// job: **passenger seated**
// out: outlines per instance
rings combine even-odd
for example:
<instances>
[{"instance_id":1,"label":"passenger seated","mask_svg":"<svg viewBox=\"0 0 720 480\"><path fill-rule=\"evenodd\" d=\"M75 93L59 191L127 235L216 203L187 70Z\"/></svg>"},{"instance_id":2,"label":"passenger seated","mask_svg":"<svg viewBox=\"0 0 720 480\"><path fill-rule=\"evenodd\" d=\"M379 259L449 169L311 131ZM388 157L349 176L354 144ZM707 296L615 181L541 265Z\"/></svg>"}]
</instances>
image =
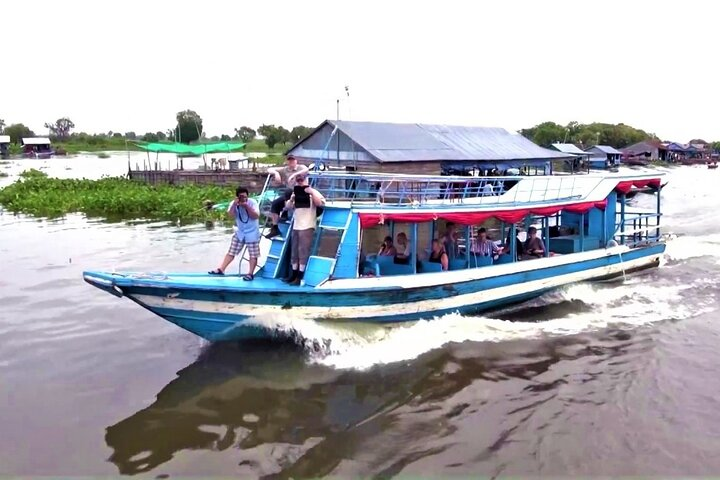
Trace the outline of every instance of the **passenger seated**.
<instances>
[{"instance_id":1,"label":"passenger seated","mask_svg":"<svg viewBox=\"0 0 720 480\"><path fill-rule=\"evenodd\" d=\"M443 248L447 255L449 259L453 259L459 255L459 250L457 244L457 234L454 222L448 222L446 225L446 229L445 233L442 238Z\"/></svg>"},{"instance_id":2,"label":"passenger seated","mask_svg":"<svg viewBox=\"0 0 720 480\"><path fill-rule=\"evenodd\" d=\"M495 257L501 253L502 253L502 249L496 245L493 241L487 238L487 233L485 228L480 228L478 231L478 235L473 241L470 252L478 256L490 256Z\"/></svg>"},{"instance_id":3,"label":"passenger seated","mask_svg":"<svg viewBox=\"0 0 720 480\"><path fill-rule=\"evenodd\" d=\"M448 257L441 244L439 240L435 239L432 242L432 246L431 251L429 255L428 262L436 263L440 263L443 271L447 271L449 262Z\"/></svg>"},{"instance_id":4,"label":"passenger seated","mask_svg":"<svg viewBox=\"0 0 720 480\"><path fill-rule=\"evenodd\" d=\"M523 252L523 244L516 235L515 239L516 259L521 259ZM510 255L511 251L512 229L508 229L508 232L505 244L505 253Z\"/></svg>"},{"instance_id":5,"label":"passenger seated","mask_svg":"<svg viewBox=\"0 0 720 480\"><path fill-rule=\"evenodd\" d=\"M396 252L394 258L394 263L397 264L408 265L410 260L411 251L407 236L404 232L399 232L396 237L396 246L395 248Z\"/></svg>"},{"instance_id":6,"label":"passenger seated","mask_svg":"<svg viewBox=\"0 0 720 480\"><path fill-rule=\"evenodd\" d=\"M396 249L393 244L392 236L386 236L384 240L378 253L379 256L396 256Z\"/></svg>"},{"instance_id":7,"label":"passenger seated","mask_svg":"<svg viewBox=\"0 0 720 480\"><path fill-rule=\"evenodd\" d=\"M537 228L532 226L528 228L527 234L527 238L523 246L523 253L521 259L525 260L529 259L540 258L544 256L544 245L541 239L537 235Z\"/></svg>"}]
</instances>

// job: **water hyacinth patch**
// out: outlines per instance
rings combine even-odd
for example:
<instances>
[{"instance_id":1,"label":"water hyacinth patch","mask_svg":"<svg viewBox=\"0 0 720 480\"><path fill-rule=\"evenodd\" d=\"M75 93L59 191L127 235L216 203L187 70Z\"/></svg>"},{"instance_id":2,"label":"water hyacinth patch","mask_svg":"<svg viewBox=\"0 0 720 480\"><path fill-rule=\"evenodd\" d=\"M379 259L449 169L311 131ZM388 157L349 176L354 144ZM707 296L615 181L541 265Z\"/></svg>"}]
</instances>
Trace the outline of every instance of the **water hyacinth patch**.
<instances>
[{"instance_id":1,"label":"water hyacinth patch","mask_svg":"<svg viewBox=\"0 0 720 480\"><path fill-rule=\"evenodd\" d=\"M56 217L75 212L80 212L90 216L123 219L144 218L158 220L180 220L184 222L204 221L215 218L224 218L224 211L210 208L214 204L234 198L234 188L229 186L199 185L172 186L168 185L150 185L119 177L106 177L98 180L80 179L63 179L51 178L42 172L33 169L22 173L18 181L0 190L0 204L10 211L45 217Z\"/></svg>"}]
</instances>

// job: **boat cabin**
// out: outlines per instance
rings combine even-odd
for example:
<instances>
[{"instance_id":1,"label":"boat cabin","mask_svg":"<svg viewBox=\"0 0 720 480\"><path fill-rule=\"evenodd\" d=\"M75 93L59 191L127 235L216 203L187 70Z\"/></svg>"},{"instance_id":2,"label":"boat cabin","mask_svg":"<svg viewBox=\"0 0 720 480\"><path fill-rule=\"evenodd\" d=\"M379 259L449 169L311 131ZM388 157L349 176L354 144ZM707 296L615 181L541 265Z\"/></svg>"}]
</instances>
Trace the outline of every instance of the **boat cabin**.
<instances>
[{"instance_id":1,"label":"boat cabin","mask_svg":"<svg viewBox=\"0 0 720 480\"><path fill-rule=\"evenodd\" d=\"M625 245L633 247L660 241L660 194L655 209L646 212L626 206L625 195L632 191L658 192L661 184L658 176L641 175L612 177L587 175L462 177L323 172L311 174L312 183L327 199L319 221L313 249L304 278L306 285L319 286L328 280L364 277L377 277L457 271L530 261L545 257L576 254L605 248L609 245ZM290 254L285 240L290 225L283 225L283 237L274 237L260 276L267 278L280 278L286 274ZM439 262L437 245L433 248L434 239L440 243L448 259ZM392 250L384 242L387 236L393 241ZM529 243L528 235L539 239ZM486 237L492 244L482 242Z\"/></svg>"},{"instance_id":2,"label":"boat cabin","mask_svg":"<svg viewBox=\"0 0 720 480\"><path fill-rule=\"evenodd\" d=\"M47 158L51 156L54 152L49 138L45 137L31 137L29 138L22 138L23 153L26 157Z\"/></svg>"},{"instance_id":3,"label":"boat cabin","mask_svg":"<svg viewBox=\"0 0 720 480\"><path fill-rule=\"evenodd\" d=\"M10 136L8 135L0 135L0 158L8 158L9 156Z\"/></svg>"}]
</instances>

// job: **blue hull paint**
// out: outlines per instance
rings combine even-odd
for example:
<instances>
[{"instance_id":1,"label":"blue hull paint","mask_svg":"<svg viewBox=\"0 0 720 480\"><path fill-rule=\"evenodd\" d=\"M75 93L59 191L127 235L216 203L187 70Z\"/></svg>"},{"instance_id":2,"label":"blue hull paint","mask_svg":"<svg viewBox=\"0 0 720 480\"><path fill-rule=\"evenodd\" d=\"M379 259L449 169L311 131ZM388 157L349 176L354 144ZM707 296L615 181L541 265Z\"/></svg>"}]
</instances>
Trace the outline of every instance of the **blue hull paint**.
<instances>
[{"instance_id":1,"label":"blue hull paint","mask_svg":"<svg viewBox=\"0 0 720 480\"><path fill-rule=\"evenodd\" d=\"M238 313L204 312L146 305L133 297L140 294L164 299L170 293L177 299L206 301L225 304L260 305L283 305L288 316L292 316L292 309L296 307L358 307L358 316L351 320L376 323L409 321L429 318L455 312L468 314L491 310L535 298L552 289L544 289L475 304L464 305L459 307L422 311L379 318L362 317L362 306L377 305L411 304L418 301L439 299L537 280L588 270L643 258L661 255L666 247L663 243L629 251L622 256L622 260L616 255L524 272L520 272L457 283L410 288L406 289L398 288L372 289L351 292L325 289L283 287L274 291L260 291L250 286L243 288L190 288L183 285L165 282L162 286L142 286L122 285L123 292L137 303L178 326L211 341L222 341L273 336L277 333L254 324L249 315ZM88 282L117 296L118 292L111 285ZM104 274L86 272L100 277Z\"/></svg>"}]
</instances>

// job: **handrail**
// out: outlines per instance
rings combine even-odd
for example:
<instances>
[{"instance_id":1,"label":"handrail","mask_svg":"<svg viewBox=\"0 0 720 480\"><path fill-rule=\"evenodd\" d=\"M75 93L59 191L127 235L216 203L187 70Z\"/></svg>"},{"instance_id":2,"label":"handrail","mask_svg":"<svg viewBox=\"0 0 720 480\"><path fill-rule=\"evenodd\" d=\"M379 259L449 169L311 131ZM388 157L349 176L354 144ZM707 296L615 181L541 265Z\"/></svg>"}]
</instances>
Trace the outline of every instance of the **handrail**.
<instances>
[{"instance_id":1,"label":"handrail","mask_svg":"<svg viewBox=\"0 0 720 480\"><path fill-rule=\"evenodd\" d=\"M338 201L349 202L353 205L387 205L416 207L422 204L427 205L467 204L500 205L514 206L519 204L528 205L537 204L549 201L579 201L590 193L592 184L579 183L577 177L565 177L541 176L529 177L507 176L474 177L380 174L324 173L311 176L312 185L322 192L328 202Z\"/></svg>"}]
</instances>

